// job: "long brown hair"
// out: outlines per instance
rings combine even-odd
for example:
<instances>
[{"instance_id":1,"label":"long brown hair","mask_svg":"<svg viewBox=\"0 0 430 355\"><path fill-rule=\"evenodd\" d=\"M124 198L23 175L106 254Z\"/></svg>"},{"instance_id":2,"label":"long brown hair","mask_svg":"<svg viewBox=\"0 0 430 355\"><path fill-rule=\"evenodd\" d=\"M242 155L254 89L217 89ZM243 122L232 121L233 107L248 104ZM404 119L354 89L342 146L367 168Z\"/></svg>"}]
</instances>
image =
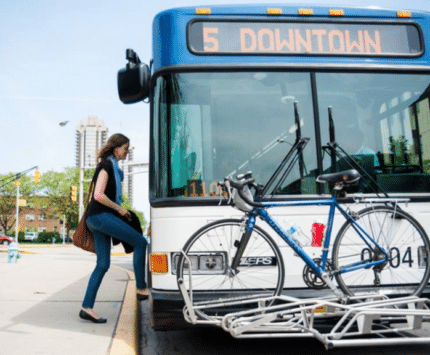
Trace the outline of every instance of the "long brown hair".
<instances>
[{"instance_id":1,"label":"long brown hair","mask_svg":"<svg viewBox=\"0 0 430 355\"><path fill-rule=\"evenodd\" d=\"M123 145L130 142L129 138L128 138L122 134L118 133L111 136L110 137L107 142L101 149L98 154L98 158L102 160L103 161L107 159L110 155L113 155L114 149Z\"/></svg>"}]
</instances>

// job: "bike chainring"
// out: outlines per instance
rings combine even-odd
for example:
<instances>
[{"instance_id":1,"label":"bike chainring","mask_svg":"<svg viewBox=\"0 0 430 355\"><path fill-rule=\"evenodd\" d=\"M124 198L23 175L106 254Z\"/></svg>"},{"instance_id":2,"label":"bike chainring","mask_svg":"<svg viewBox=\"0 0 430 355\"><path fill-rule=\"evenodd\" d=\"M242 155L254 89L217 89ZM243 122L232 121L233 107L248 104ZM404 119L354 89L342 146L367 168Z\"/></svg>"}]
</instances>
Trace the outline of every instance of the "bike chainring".
<instances>
[{"instance_id":1,"label":"bike chainring","mask_svg":"<svg viewBox=\"0 0 430 355\"><path fill-rule=\"evenodd\" d=\"M306 285L310 288L317 289L321 289L327 286L326 284L316 272L311 268L307 265L306 264L303 270L303 279ZM326 272L333 270L332 268L332 264L327 260L326 265ZM313 259L313 260L318 266L321 265L321 259L319 258L315 258L317 259Z\"/></svg>"}]
</instances>

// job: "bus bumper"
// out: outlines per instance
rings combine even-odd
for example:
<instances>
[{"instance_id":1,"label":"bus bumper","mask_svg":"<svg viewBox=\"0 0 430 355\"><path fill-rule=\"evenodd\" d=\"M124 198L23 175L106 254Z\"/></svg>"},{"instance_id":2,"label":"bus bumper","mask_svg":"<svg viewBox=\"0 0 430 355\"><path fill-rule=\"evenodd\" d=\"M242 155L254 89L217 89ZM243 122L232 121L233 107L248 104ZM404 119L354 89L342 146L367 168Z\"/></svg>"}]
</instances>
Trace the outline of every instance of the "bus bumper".
<instances>
[{"instance_id":1,"label":"bus bumper","mask_svg":"<svg viewBox=\"0 0 430 355\"><path fill-rule=\"evenodd\" d=\"M160 291L152 289L148 301L148 310L150 317L150 321L151 327L155 330L164 331L184 329L192 327L192 325L185 321L183 313L184 302L179 292L180 291Z\"/></svg>"}]
</instances>

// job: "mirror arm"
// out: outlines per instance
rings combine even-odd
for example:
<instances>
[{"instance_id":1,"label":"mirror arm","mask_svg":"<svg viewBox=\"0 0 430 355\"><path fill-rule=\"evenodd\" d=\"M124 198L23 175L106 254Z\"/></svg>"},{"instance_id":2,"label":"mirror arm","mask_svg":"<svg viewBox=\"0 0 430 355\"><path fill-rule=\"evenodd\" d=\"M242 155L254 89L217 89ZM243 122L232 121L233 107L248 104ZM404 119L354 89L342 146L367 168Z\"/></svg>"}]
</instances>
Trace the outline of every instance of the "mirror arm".
<instances>
[{"instance_id":1,"label":"mirror arm","mask_svg":"<svg viewBox=\"0 0 430 355\"><path fill-rule=\"evenodd\" d=\"M136 65L140 64L141 62L140 58L139 57L136 52L132 49L127 49L126 52L126 59L130 62L128 63L127 64L127 68L130 69Z\"/></svg>"}]
</instances>

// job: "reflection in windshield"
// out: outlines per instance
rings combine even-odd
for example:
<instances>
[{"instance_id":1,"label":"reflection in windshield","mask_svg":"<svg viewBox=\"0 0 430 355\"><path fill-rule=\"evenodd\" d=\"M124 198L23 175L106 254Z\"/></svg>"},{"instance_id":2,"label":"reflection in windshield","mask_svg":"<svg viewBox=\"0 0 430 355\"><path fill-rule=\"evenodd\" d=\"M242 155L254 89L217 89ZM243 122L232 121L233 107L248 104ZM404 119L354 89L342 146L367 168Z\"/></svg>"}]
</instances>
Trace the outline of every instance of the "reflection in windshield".
<instances>
[{"instance_id":1,"label":"reflection in windshield","mask_svg":"<svg viewBox=\"0 0 430 355\"><path fill-rule=\"evenodd\" d=\"M169 183L163 195L174 196L208 196L216 194L216 182L220 181L226 176L252 171L257 181L262 184L266 183L295 140L300 125L301 135L314 136L313 118L309 74L299 73L187 73L165 76L163 85L170 89L164 103L160 103L160 110L164 110L169 118L168 125L169 134L159 138L166 141L169 151L164 157L166 164L170 166ZM305 167L311 170L316 167L314 146L303 157ZM297 105L301 119L299 126L296 122L294 105ZM291 181L296 180L299 172L295 172L290 177Z\"/></svg>"},{"instance_id":2,"label":"reflection in windshield","mask_svg":"<svg viewBox=\"0 0 430 355\"><path fill-rule=\"evenodd\" d=\"M247 166L255 165L254 164L253 160L256 160L264 158L266 154L270 153L272 149L275 149L279 144L287 142L286 139L288 139L288 132L286 131L280 135L266 145L247 160L226 176L235 176L241 171L245 171L247 168Z\"/></svg>"},{"instance_id":3,"label":"reflection in windshield","mask_svg":"<svg viewBox=\"0 0 430 355\"><path fill-rule=\"evenodd\" d=\"M430 147L430 136L429 91L430 79L428 75L356 74L322 73L317 75L317 83L322 143L328 142L328 107L332 107L333 117L335 123L336 141L363 169L368 177L368 185L357 189L362 192L371 192L376 188L371 182L372 178L386 192L430 192L428 179L430 156L430 150L423 147ZM351 167L342 159L337 162L336 170L343 170ZM327 155L323 162L324 171L332 167L331 160Z\"/></svg>"},{"instance_id":4,"label":"reflection in windshield","mask_svg":"<svg viewBox=\"0 0 430 355\"><path fill-rule=\"evenodd\" d=\"M265 184L278 166L299 135L311 139L302 154L301 164L297 164L277 193L286 195L315 194L319 191L314 180L319 173L350 168L346 162L338 160L333 168L329 154L323 154L322 171L318 170L315 130L315 122L310 73L272 72L202 73L172 73L158 79L156 91L154 134L157 188L156 197L183 197L214 196L217 192L216 183L226 176L252 171L257 183ZM403 181L401 176L416 180L415 188L427 191L430 184L426 179L430 171L430 144L429 75L341 73L317 73L315 76L322 145L328 143L328 108L331 107L336 130L336 140L348 154L353 155L367 173L376 181L392 192L401 192L406 188L392 182L393 173L398 181ZM362 192L370 191L362 188Z\"/></svg>"}]
</instances>

